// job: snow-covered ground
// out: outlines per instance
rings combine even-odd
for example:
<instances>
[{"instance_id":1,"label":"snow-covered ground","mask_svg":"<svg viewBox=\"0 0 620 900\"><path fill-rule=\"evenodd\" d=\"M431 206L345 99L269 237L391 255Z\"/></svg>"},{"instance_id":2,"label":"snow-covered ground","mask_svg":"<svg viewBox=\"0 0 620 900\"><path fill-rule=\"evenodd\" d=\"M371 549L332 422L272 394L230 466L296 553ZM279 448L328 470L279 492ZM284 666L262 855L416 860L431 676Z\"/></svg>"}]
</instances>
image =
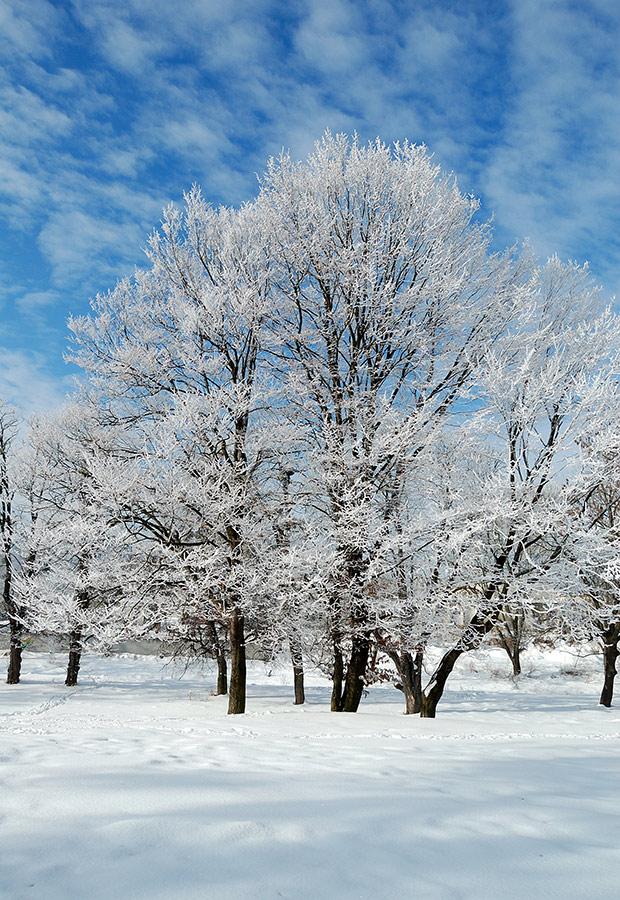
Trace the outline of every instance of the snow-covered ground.
<instances>
[{"instance_id":1,"label":"snow-covered ground","mask_svg":"<svg viewBox=\"0 0 620 900\"><path fill-rule=\"evenodd\" d=\"M213 674L191 671L186 674L154 657L86 657L77 689L64 688L63 655L25 654L23 684L0 689L0 896L5 900L256 900L498 900L593 900L620 897L620 709L599 708L600 660L576 660L569 653L525 654L525 675L515 684L508 676L508 659L497 650L462 659L434 721L404 716L402 696L390 686L373 686L357 715L329 713L329 684L317 674L309 677L307 705L294 708L288 672L251 665L247 715L226 717L226 699L211 696Z\"/></svg>"}]
</instances>

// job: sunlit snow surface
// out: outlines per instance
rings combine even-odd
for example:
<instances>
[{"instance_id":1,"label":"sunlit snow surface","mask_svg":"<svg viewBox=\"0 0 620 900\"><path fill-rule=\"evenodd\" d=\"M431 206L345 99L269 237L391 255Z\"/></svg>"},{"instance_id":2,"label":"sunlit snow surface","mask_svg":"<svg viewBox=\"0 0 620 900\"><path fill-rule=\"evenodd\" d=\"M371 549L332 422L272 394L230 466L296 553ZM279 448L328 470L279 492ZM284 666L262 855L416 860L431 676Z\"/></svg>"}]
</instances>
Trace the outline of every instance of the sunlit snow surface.
<instances>
[{"instance_id":1,"label":"sunlit snow surface","mask_svg":"<svg viewBox=\"0 0 620 900\"><path fill-rule=\"evenodd\" d=\"M525 654L526 674L514 685L504 654L494 651L462 659L435 721L403 716L403 697L390 686L372 687L357 715L329 713L329 684L316 673L308 677L308 704L294 708L288 671L251 665L247 715L226 717L226 699L212 697L213 672L185 673L153 657L86 657L77 689L63 687L63 655L25 654L23 685L0 688L0 896L5 900L271 900L278 897L293 900L497 900L579 900L619 896L620 707L608 711L597 705L601 677L599 659L575 660L569 653Z\"/></svg>"}]
</instances>

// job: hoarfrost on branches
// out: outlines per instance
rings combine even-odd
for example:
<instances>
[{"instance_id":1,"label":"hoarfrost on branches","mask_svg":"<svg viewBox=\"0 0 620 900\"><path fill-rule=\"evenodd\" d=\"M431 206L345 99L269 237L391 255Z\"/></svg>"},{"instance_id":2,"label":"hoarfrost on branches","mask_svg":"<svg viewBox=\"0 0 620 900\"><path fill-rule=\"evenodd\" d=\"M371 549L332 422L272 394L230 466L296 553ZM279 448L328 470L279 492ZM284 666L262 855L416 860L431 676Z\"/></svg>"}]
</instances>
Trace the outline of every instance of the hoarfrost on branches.
<instances>
[{"instance_id":1,"label":"hoarfrost on branches","mask_svg":"<svg viewBox=\"0 0 620 900\"><path fill-rule=\"evenodd\" d=\"M230 646L230 713L244 712L246 643L263 656L289 653L295 673L297 701L303 702L303 665L318 665L332 677L332 710L355 711L370 681L392 676L405 693L406 710L432 717L457 660L498 627L517 670L519 637L524 629L591 634L596 617L608 627L615 623L618 548L609 462L617 448L617 318L603 306L586 268L553 257L541 265L527 245L492 254L490 227L478 221L478 205L435 165L424 146L369 144L326 132L305 164L284 155L271 161L255 201L237 210L210 208L196 186L186 195L184 210L169 205L147 248L148 266L93 302L93 315L72 320L74 361L84 369L84 380L63 420L33 442L44 455L34 467L47 486L40 498L38 564L22 582L35 620L103 641L118 635L153 635L219 658L218 690L228 690L225 644ZM425 686L422 682L425 648L439 642L448 648Z\"/></svg>"}]
</instances>

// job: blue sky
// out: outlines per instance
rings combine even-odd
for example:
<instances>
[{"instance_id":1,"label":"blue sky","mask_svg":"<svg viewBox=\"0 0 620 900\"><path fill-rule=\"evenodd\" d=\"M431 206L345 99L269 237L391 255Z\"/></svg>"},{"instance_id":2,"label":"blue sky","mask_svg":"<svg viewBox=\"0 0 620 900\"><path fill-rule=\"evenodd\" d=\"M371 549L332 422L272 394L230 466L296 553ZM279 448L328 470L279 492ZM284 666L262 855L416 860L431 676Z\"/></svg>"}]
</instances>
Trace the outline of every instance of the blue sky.
<instances>
[{"instance_id":1,"label":"blue sky","mask_svg":"<svg viewBox=\"0 0 620 900\"><path fill-rule=\"evenodd\" d=\"M0 0L0 394L30 410L52 408L71 387L71 370L61 362L67 341L66 316L87 311L89 299L144 263L142 249L164 206L197 181L213 203L237 204L254 196L268 158L284 148L303 159L326 128L389 141L406 138L427 145L443 168L456 174L462 191L480 196L484 218L494 215L497 247L529 236L537 252L586 261L608 295L620 293L620 4L615 0L309 0L305 2L265 0Z\"/></svg>"}]
</instances>

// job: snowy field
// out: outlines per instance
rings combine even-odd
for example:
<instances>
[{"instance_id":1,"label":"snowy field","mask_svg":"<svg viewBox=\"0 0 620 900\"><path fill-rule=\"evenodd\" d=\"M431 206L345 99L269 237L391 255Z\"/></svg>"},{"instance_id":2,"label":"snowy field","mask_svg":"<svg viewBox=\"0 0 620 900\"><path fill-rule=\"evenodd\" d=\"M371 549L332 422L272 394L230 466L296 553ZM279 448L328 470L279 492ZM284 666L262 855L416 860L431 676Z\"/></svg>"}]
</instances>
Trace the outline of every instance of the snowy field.
<instances>
[{"instance_id":1,"label":"snowy field","mask_svg":"<svg viewBox=\"0 0 620 900\"><path fill-rule=\"evenodd\" d=\"M357 715L329 713L329 684L317 674L309 676L307 705L295 708L287 670L270 672L261 664L251 665L247 715L226 717L226 699L211 696L213 673L192 671L185 674L154 657L87 657L77 689L64 688L63 655L25 654L23 685L0 689L0 897L4 900L354 900L598 900L620 897L620 707L607 710L597 705L601 676L599 659L578 660L566 653L524 655L525 674L516 684L510 679L508 657L496 650L462 659L435 721L404 716L402 695L389 686L373 687Z\"/></svg>"}]
</instances>

